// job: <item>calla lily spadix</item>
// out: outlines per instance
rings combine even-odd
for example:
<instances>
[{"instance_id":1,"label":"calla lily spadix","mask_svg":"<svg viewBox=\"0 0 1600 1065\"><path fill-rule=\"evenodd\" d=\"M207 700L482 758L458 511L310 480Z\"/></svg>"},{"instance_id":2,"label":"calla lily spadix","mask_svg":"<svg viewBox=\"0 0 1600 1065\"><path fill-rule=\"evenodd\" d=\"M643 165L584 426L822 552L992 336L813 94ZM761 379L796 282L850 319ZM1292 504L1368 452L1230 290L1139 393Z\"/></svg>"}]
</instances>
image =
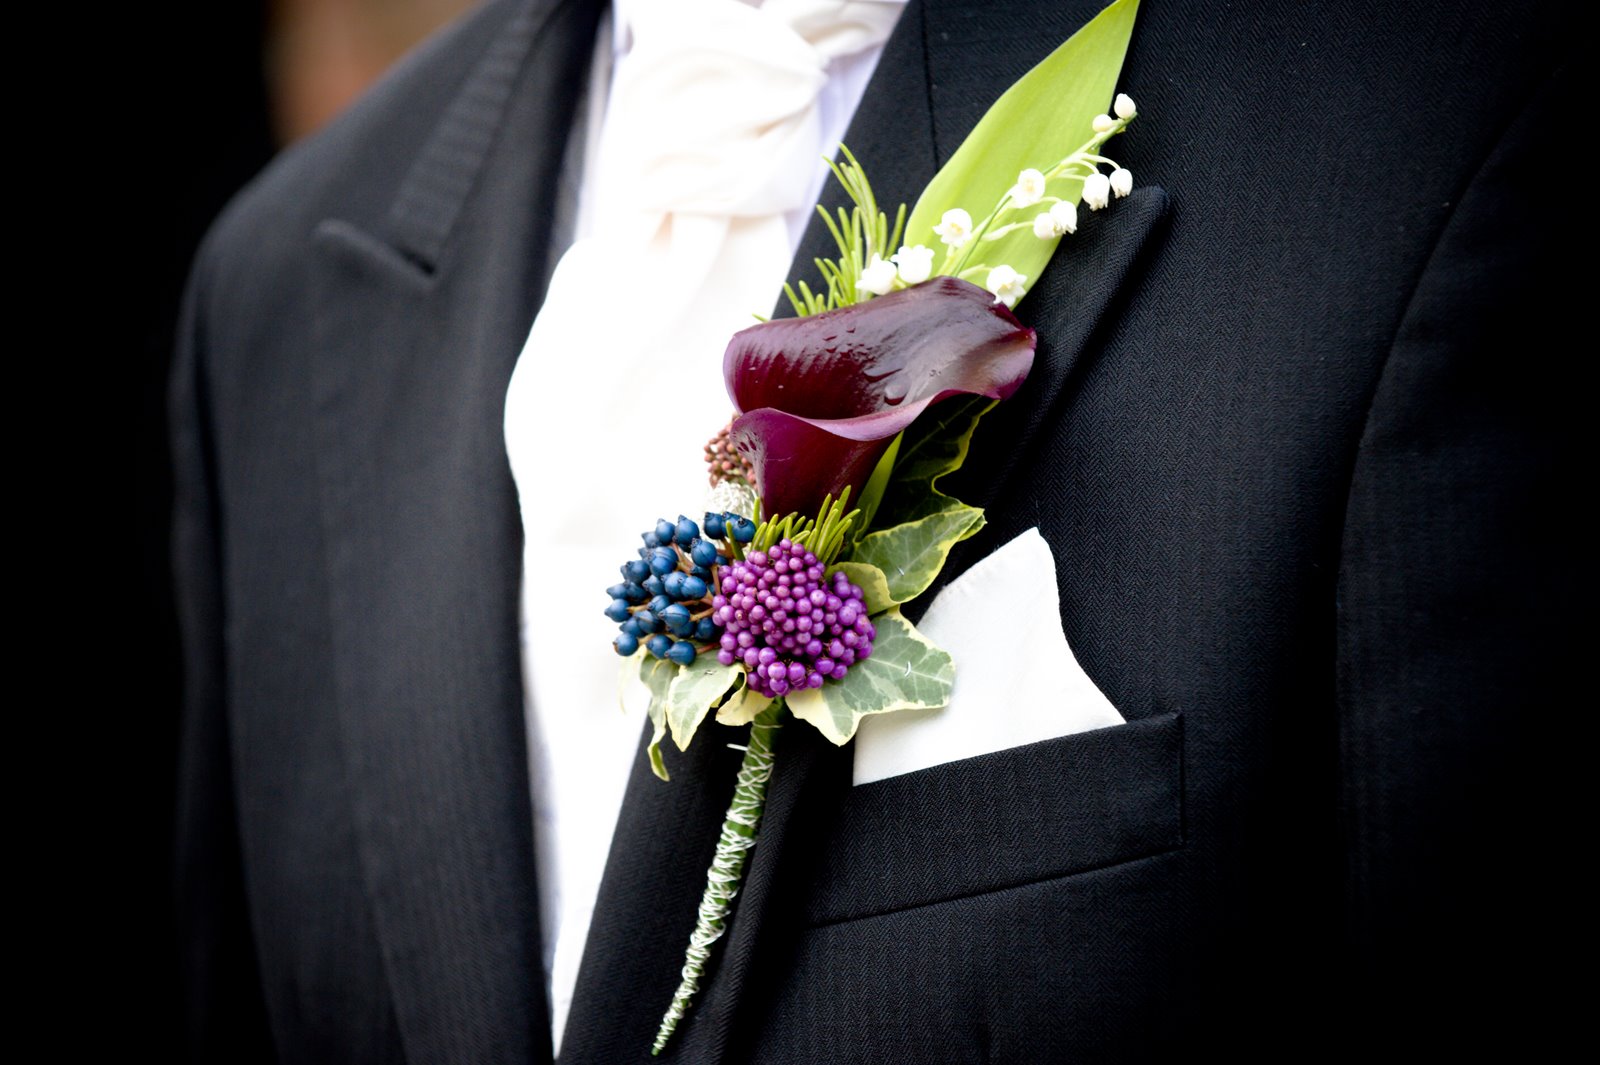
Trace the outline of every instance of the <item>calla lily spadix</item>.
<instances>
[{"instance_id":1,"label":"calla lily spadix","mask_svg":"<svg viewBox=\"0 0 1600 1065\"><path fill-rule=\"evenodd\" d=\"M724 375L737 415L730 429L731 445L751 462L766 514L808 513L848 486L859 492L893 439L931 405L962 394L1006 399L1020 387L1033 365L1036 337L988 291L954 277L942 277L851 306L796 319L773 320L736 333L725 352Z\"/></svg>"}]
</instances>

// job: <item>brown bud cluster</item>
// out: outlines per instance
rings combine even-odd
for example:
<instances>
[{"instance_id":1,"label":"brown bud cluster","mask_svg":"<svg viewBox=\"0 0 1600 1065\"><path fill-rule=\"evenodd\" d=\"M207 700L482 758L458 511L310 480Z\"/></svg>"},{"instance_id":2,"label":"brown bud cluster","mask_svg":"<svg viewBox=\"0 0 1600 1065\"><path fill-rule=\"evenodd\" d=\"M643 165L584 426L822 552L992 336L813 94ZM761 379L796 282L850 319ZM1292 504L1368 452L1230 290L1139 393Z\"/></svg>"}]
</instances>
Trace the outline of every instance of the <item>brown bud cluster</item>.
<instances>
[{"instance_id":1,"label":"brown bud cluster","mask_svg":"<svg viewBox=\"0 0 1600 1065\"><path fill-rule=\"evenodd\" d=\"M709 468L709 482L713 487L723 481L733 481L749 484L753 483L754 471L748 460L733 448L729 435L731 424L723 427L705 446L705 458Z\"/></svg>"}]
</instances>

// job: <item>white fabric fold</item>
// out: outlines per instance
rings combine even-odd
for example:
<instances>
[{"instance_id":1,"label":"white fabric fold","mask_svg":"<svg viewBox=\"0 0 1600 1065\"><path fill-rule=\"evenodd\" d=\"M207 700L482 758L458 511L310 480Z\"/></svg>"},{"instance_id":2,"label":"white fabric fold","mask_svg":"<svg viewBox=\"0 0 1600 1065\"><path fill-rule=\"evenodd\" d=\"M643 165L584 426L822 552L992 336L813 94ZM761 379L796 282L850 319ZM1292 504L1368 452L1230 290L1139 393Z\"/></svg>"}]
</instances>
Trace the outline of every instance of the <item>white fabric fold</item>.
<instances>
[{"instance_id":1,"label":"white fabric fold","mask_svg":"<svg viewBox=\"0 0 1600 1065\"><path fill-rule=\"evenodd\" d=\"M1037 528L1026 531L978 563L940 591L917 626L924 635L953 656L957 673L949 705L939 709L895 712L863 719L855 740L852 783L859 785L962 759L1124 722L1123 718L1078 664L1061 625L1054 556Z\"/></svg>"}]
</instances>

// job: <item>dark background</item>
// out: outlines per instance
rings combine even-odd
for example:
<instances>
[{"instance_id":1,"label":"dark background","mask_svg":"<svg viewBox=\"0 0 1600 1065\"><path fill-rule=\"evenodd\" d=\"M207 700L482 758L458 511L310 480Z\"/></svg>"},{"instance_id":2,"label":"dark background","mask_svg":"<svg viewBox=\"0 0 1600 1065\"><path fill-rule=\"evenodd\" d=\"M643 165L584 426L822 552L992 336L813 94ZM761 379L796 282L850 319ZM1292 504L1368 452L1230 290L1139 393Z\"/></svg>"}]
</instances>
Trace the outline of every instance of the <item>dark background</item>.
<instances>
[{"instance_id":1,"label":"dark background","mask_svg":"<svg viewBox=\"0 0 1600 1065\"><path fill-rule=\"evenodd\" d=\"M111 136L120 142L108 156L106 243L111 262L98 266L114 312L105 319L113 348L95 363L99 393L111 415L98 457L104 502L94 503L88 525L105 610L91 630L100 645L77 663L94 662L87 684L93 742L106 764L101 776L109 785L82 825L91 897L73 908L92 914L84 946L95 958L82 968L69 959L64 968L92 974L95 1003L68 1038L150 1052L156 1061L177 1060L180 1028L172 912L172 836L181 678L168 542L171 483L167 452L165 386L181 296L190 261L209 224L232 194L268 162L275 150L262 60L268 14L265 3L212 4L182 0L158 24L129 28L113 77Z\"/></svg>"},{"instance_id":2,"label":"dark background","mask_svg":"<svg viewBox=\"0 0 1600 1065\"><path fill-rule=\"evenodd\" d=\"M43 576L42 645L62 647L62 661L38 667L59 673L78 695L43 715L63 748L89 747L91 788L60 787L57 793L93 795L69 831L44 837L47 870L81 866L81 875L45 874L41 912L54 915L24 933L44 938L44 1000L70 1010L59 1031L65 1045L101 1044L166 1060L177 1059L180 1027L172 914L172 828L182 684L168 542L171 498L164 389L190 260L215 216L278 150L330 120L418 40L471 4L472 0L258 0L221 4L181 0L156 12L134 12L100 23L105 54L95 58L107 90L96 98L105 106L48 129L86 131L63 138L74 188L48 189L89 226L41 273L46 291L63 291L62 306L49 312L72 334L86 320L89 350L51 362L57 395L90 397L65 423L69 452L63 543L50 545L86 579L81 591ZM51 884L87 884L84 897L67 902ZM57 641L50 632L82 633Z\"/></svg>"}]
</instances>

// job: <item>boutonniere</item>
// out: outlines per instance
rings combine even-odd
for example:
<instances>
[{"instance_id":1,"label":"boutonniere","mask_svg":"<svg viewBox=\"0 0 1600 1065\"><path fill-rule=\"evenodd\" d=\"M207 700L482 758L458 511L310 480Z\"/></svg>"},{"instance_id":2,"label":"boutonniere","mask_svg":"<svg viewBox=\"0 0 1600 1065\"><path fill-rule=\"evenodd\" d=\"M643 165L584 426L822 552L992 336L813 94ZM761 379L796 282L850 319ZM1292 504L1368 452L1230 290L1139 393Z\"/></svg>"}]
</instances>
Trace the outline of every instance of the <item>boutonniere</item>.
<instances>
[{"instance_id":1,"label":"boutonniere","mask_svg":"<svg viewBox=\"0 0 1600 1065\"><path fill-rule=\"evenodd\" d=\"M819 282L785 289L797 317L763 322L734 335L724 354L724 372L735 417L707 446L712 502L699 518L658 519L610 589L606 614L620 626L614 645L650 691L650 765L665 781L664 738L685 750L706 718L750 729L733 797L717 844L682 974L653 1044L658 1054L689 1007L731 912L748 854L756 845L768 782L778 763L775 737L792 720L816 728L835 745L849 743L864 716L947 705L958 663L920 634L899 609L933 584L954 545L982 529L984 513L940 491L940 480L961 467L981 415L1019 389L1032 367L1036 337L1011 313L1048 261L1080 225L1079 206L1096 212L1132 189L1132 176L1102 151L1137 115L1128 95L1112 96L1137 9L1137 0L1118 0L1004 93L908 212L902 204L892 218L878 206L865 170L846 148L832 170L854 204L834 217L818 208L838 244L838 257L817 262Z\"/></svg>"}]
</instances>

